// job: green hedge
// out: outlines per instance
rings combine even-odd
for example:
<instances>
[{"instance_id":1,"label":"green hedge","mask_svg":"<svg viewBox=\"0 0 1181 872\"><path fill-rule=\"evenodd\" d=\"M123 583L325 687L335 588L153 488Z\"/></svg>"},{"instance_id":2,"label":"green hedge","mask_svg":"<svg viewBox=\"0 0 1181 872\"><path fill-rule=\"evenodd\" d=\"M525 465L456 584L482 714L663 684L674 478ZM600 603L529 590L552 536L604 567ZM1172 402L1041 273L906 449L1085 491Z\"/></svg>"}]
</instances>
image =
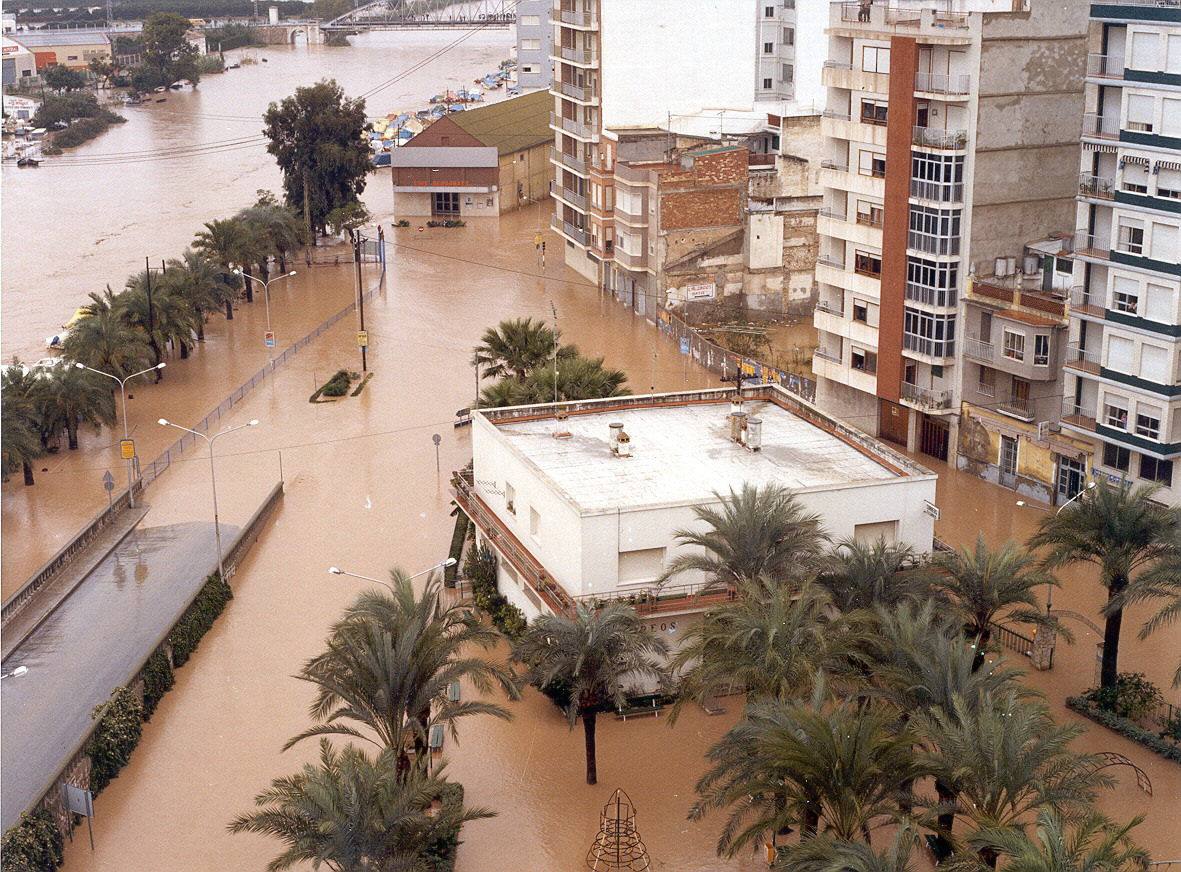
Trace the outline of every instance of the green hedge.
<instances>
[{"instance_id":1,"label":"green hedge","mask_svg":"<svg viewBox=\"0 0 1181 872\"><path fill-rule=\"evenodd\" d=\"M1181 748L1164 739L1159 735L1142 727L1126 718L1100 708L1081 696L1067 698L1066 703L1069 708L1174 762L1181 763Z\"/></svg>"},{"instance_id":2,"label":"green hedge","mask_svg":"<svg viewBox=\"0 0 1181 872\"><path fill-rule=\"evenodd\" d=\"M0 845L0 862L5 872L50 872L59 868L63 861L63 837L50 812L42 807L31 813L22 814L20 821L6 832Z\"/></svg>"},{"instance_id":3,"label":"green hedge","mask_svg":"<svg viewBox=\"0 0 1181 872\"><path fill-rule=\"evenodd\" d=\"M528 624L524 613L500 594L497 588L497 566L495 554L486 545L470 549L465 564L465 574L472 584L473 600L476 606L489 615L494 625L510 640L516 640L525 630Z\"/></svg>"},{"instance_id":4,"label":"green hedge","mask_svg":"<svg viewBox=\"0 0 1181 872\"><path fill-rule=\"evenodd\" d=\"M149 659L142 672L144 683L143 705L145 722L150 719L163 695L174 685L174 674L166 650L160 647Z\"/></svg>"},{"instance_id":5,"label":"green hedge","mask_svg":"<svg viewBox=\"0 0 1181 872\"><path fill-rule=\"evenodd\" d=\"M113 691L107 702L95 708L94 715L97 719L94 731L86 747L86 752L91 760L90 789L98 796L129 761L132 752L140 740L144 718L144 708L136 693L128 687L121 687Z\"/></svg>"},{"instance_id":6,"label":"green hedge","mask_svg":"<svg viewBox=\"0 0 1181 872\"><path fill-rule=\"evenodd\" d=\"M226 605L232 598L232 592L228 584L224 583L217 573L213 573L208 578L197 597L185 612L168 638L168 642L171 647L173 664L177 668L183 665L196 649L201 639L211 627Z\"/></svg>"}]
</instances>

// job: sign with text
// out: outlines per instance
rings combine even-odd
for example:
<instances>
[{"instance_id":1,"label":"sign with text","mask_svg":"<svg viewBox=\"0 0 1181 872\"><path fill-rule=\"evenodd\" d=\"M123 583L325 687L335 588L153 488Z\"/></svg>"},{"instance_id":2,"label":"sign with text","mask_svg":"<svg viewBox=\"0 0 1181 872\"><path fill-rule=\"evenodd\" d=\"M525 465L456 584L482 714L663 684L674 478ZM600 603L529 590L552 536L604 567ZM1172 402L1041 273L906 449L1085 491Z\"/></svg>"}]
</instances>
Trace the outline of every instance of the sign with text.
<instances>
[{"instance_id":1,"label":"sign with text","mask_svg":"<svg viewBox=\"0 0 1181 872\"><path fill-rule=\"evenodd\" d=\"M269 348L273 348L276 347L276 339L274 331L266 331L264 334L264 345Z\"/></svg>"},{"instance_id":2,"label":"sign with text","mask_svg":"<svg viewBox=\"0 0 1181 872\"><path fill-rule=\"evenodd\" d=\"M690 302L715 299L716 293L716 285L713 283L699 283L686 285L681 288L682 297L685 301Z\"/></svg>"},{"instance_id":3,"label":"sign with text","mask_svg":"<svg viewBox=\"0 0 1181 872\"><path fill-rule=\"evenodd\" d=\"M357 345L363 348L368 346L368 335L367 331L357 331L356 337Z\"/></svg>"},{"instance_id":4,"label":"sign with text","mask_svg":"<svg viewBox=\"0 0 1181 872\"><path fill-rule=\"evenodd\" d=\"M131 460L135 458L135 447L134 440L130 439L120 440L120 447L121 459L126 460Z\"/></svg>"}]
</instances>

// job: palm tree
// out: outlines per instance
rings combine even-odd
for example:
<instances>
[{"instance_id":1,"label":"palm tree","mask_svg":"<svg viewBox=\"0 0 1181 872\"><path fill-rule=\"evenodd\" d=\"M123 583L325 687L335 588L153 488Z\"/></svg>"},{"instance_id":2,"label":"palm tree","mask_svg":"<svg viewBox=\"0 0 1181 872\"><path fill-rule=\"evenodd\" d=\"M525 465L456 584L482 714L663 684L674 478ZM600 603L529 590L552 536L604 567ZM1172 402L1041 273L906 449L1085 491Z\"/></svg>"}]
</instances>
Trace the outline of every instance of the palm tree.
<instances>
[{"instance_id":1,"label":"palm tree","mask_svg":"<svg viewBox=\"0 0 1181 872\"><path fill-rule=\"evenodd\" d=\"M31 385L24 384L29 377L27 372L17 359L13 358L12 365L4 369L3 386L0 392L0 467L4 480L18 468L22 469L25 486L31 486L35 483L32 462L44 453L44 447L40 441L36 409L31 394Z\"/></svg>"},{"instance_id":2,"label":"palm tree","mask_svg":"<svg viewBox=\"0 0 1181 872\"><path fill-rule=\"evenodd\" d=\"M560 335L541 321L527 317L501 321L497 327L487 329L481 338L481 344L474 349L473 363L482 368L482 375L491 378L510 377L521 383L536 369L553 361L556 345L559 360L578 354L574 346L558 346Z\"/></svg>"},{"instance_id":3,"label":"palm tree","mask_svg":"<svg viewBox=\"0 0 1181 872\"><path fill-rule=\"evenodd\" d=\"M1084 731L1079 724L1057 725L1043 703L1023 699L1013 690L996 697L986 694L974 705L958 698L951 712L935 709L916 713L911 722L932 748L925 760L942 782L950 786L955 796L954 811L968 817L977 829L1002 829L1016 827L1028 815L1047 807L1071 814L1085 812L1094 801L1096 789L1113 785L1110 777L1098 772L1099 757L1072 753L1068 744ZM996 865L996 854L985 848L980 857L993 869Z\"/></svg>"},{"instance_id":4,"label":"palm tree","mask_svg":"<svg viewBox=\"0 0 1181 872\"><path fill-rule=\"evenodd\" d=\"M482 408L500 408L527 404L531 401L528 396L526 384L509 377L505 377L484 388L480 392L478 405Z\"/></svg>"},{"instance_id":5,"label":"palm tree","mask_svg":"<svg viewBox=\"0 0 1181 872\"><path fill-rule=\"evenodd\" d=\"M37 394L43 432L53 433L64 429L67 433L69 450L78 449L78 427L83 424L93 424L97 431L103 424L112 425L115 421L115 403L111 392L99 375L69 365L60 365L52 368L46 376L37 379Z\"/></svg>"},{"instance_id":6,"label":"palm tree","mask_svg":"<svg viewBox=\"0 0 1181 872\"><path fill-rule=\"evenodd\" d=\"M596 747L596 719L600 707L610 704L621 708L626 702L623 681L638 682L653 679L663 682L668 674L662 660L669 649L664 639L655 635L633 609L620 603L613 603L597 611L582 605L578 606L573 616L543 615L533 622L514 646L513 660L525 665L529 679L537 688L561 683L569 688L569 703L565 711L572 729L579 716L583 720L586 757L586 780L589 785L597 784Z\"/></svg>"},{"instance_id":7,"label":"palm tree","mask_svg":"<svg viewBox=\"0 0 1181 872\"><path fill-rule=\"evenodd\" d=\"M743 580L739 582L738 599L705 613L701 622L691 627L669 665L681 679L674 717L686 701L693 700L703 704L732 687L745 687L748 700L783 699L810 694L818 671L839 672L845 666L847 639L829 616L829 599L815 584L806 584L797 592L783 586Z\"/></svg>"},{"instance_id":8,"label":"palm tree","mask_svg":"<svg viewBox=\"0 0 1181 872\"><path fill-rule=\"evenodd\" d=\"M714 492L721 503L720 509L707 506L694 507L694 515L711 528L704 531L682 529L674 533L680 543L702 549L704 553L682 554L672 560L661 579L666 580L679 573L692 570L701 571L711 580L722 585L735 584L743 579L767 578L782 581L801 577L819 559L824 538L818 514L807 512L793 494L782 486L744 484L738 492L731 490L728 498Z\"/></svg>"},{"instance_id":9,"label":"palm tree","mask_svg":"<svg viewBox=\"0 0 1181 872\"><path fill-rule=\"evenodd\" d=\"M171 270L161 276L149 276L145 271L129 277L125 292L118 297L121 315L126 323L143 331L147 336L157 365L161 362L164 348L169 344L180 350L181 359L187 358L190 344L199 324L199 318L182 295L183 275ZM150 280L152 291L149 304L147 289ZM157 370L157 381L161 380L163 370Z\"/></svg>"},{"instance_id":10,"label":"palm tree","mask_svg":"<svg viewBox=\"0 0 1181 872\"><path fill-rule=\"evenodd\" d=\"M839 703L825 706L821 686L808 703L780 699L751 706L745 718L707 752L712 767L697 783L699 798L690 811L690 820L700 820L712 809L732 808L716 847L720 856L732 856L761 839L794 824L800 827L802 843L816 836L822 822L825 834L835 840L869 842L872 829L899 819L899 808L914 781L927 772L914 753L916 738L907 727L899 728L893 711L884 705Z\"/></svg>"},{"instance_id":11,"label":"palm tree","mask_svg":"<svg viewBox=\"0 0 1181 872\"><path fill-rule=\"evenodd\" d=\"M983 665L994 622L1001 619L1041 625L1053 624L1069 639L1067 632L1050 617L1040 611L1034 591L1040 585L1056 585L1057 581L1039 568L1034 555L1010 542L991 552L980 533L973 549L966 548L936 557L935 565L942 572L934 578L934 586L950 595L954 611L962 617L965 633L976 647L976 669Z\"/></svg>"},{"instance_id":12,"label":"palm tree","mask_svg":"<svg viewBox=\"0 0 1181 872\"><path fill-rule=\"evenodd\" d=\"M396 752L402 772L409 771L412 751L416 760L424 760L430 728L436 724L446 725L456 739L459 718L486 713L507 720L512 716L500 705L479 700L453 701L447 692L454 681L468 680L482 694L498 686L512 699L518 695L515 677L510 668L474 655L473 649L491 649L501 638L495 630L482 624L469 608L443 604L438 579L431 579L417 598L411 580L398 569L391 572L393 593L369 592L362 594L331 630L326 650L306 663L298 677L318 687L310 712L315 725L287 742L285 749L310 736L341 735L360 738ZM376 736L376 741L357 727L365 727Z\"/></svg>"},{"instance_id":13,"label":"palm tree","mask_svg":"<svg viewBox=\"0 0 1181 872\"><path fill-rule=\"evenodd\" d=\"M912 856L918 844L918 837L910 826L902 824L885 850L877 852L865 842L837 839L825 833L794 846L779 850L775 867L789 869L795 872L913 872Z\"/></svg>"},{"instance_id":14,"label":"palm tree","mask_svg":"<svg viewBox=\"0 0 1181 872\"><path fill-rule=\"evenodd\" d=\"M260 252L268 251L268 244L260 235L256 225L236 217L211 221L204 224L204 229L196 234L193 245L196 250L228 271L235 265L241 267L246 275L253 275L252 265L260 259ZM253 302L253 282L242 278L247 302Z\"/></svg>"},{"instance_id":15,"label":"palm tree","mask_svg":"<svg viewBox=\"0 0 1181 872\"><path fill-rule=\"evenodd\" d=\"M1044 808L1039 810L1033 835L1028 834L1024 828L985 828L972 833L966 841L973 850L1004 856L1006 872L1143 872L1150 859L1148 853L1134 843L1129 832L1144 820L1139 816L1121 827L1092 810L1077 818L1067 819L1058 809ZM952 872L982 872L991 867L978 856L958 855L944 865Z\"/></svg>"},{"instance_id":16,"label":"palm tree","mask_svg":"<svg viewBox=\"0 0 1181 872\"><path fill-rule=\"evenodd\" d=\"M254 224L266 238L270 250L277 257L280 272L286 272L287 254L303 244L305 233L301 218L291 209L279 203L270 191L260 190L255 205L239 213L239 216Z\"/></svg>"},{"instance_id":17,"label":"palm tree","mask_svg":"<svg viewBox=\"0 0 1181 872\"><path fill-rule=\"evenodd\" d=\"M1131 582L1121 595L1113 600L1111 606L1122 609L1126 604L1149 601L1165 600L1156 613L1144 625L1138 634L1141 641L1157 630L1181 618L1181 530L1173 532L1173 546L1169 553L1160 558L1157 563L1142 572L1135 580ZM1179 665L1172 681L1174 687L1181 687L1181 665Z\"/></svg>"},{"instance_id":18,"label":"palm tree","mask_svg":"<svg viewBox=\"0 0 1181 872\"><path fill-rule=\"evenodd\" d=\"M1108 592L1100 683L1103 688L1116 686L1118 674L1118 653L1123 613L1121 594L1136 580L1137 574L1150 568L1160 560L1177 554L1178 544L1177 532L1181 525L1181 510L1153 502L1160 487L1153 485L1111 485L1101 479L1096 486L1088 490L1058 514L1045 516L1038 531L1028 542L1029 548L1046 548L1043 564L1052 569L1080 562L1091 563L1099 569L1101 582Z\"/></svg>"},{"instance_id":19,"label":"palm tree","mask_svg":"<svg viewBox=\"0 0 1181 872\"><path fill-rule=\"evenodd\" d=\"M930 572L914 568L916 558L912 547L888 544L881 537L869 545L852 539L841 540L830 555L822 561L816 582L828 592L834 606L843 612L870 611L879 605L889 607L905 601L913 601L928 598L933 580Z\"/></svg>"},{"instance_id":20,"label":"palm tree","mask_svg":"<svg viewBox=\"0 0 1181 872\"><path fill-rule=\"evenodd\" d=\"M327 739L322 739L318 764L307 764L295 775L274 779L270 788L255 797L256 810L236 818L228 827L232 833L250 832L272 836L282 841L287 848L266 866L272 872L310 863L316 869L323 865L336 872L422 872L433 849L451 844L463 823L493 816L493 812L444 801L437 813L431 806L445 797L449 784L438 771L430 775L421 771L400 776L396 751L386 748L373 758L351 746L336 752Z\"/></svg>"},{"instance_id":21,"label":"palm tree","mask_svg":"<svg viewBox=\"0 0 1181 872\"><path fill-rule=\"evenodd\" d=\"M234 290L226 275L212 262L196 251L189 249L184 252L181 259L173 259L168 262L168 275L179 276L175 289L197 316L197 341L204 341L204 326L209 313L221 309L224 305L228 321L233 317L232 303L234 296Z\"/></svg>"},{"instance_id":22,"label":"palm tree","mask_svg":"<svg viewBox=\"0 0 1181 872\"><path fill-rule=\"evenodd\" d=\"M122 377L141 370L148 365L152 352L143 332L127 323L121 316L121 300L108 287L104 293L89 293L90 303L83 307L85 315L74 324L63 344L63 355L66 359L80 362L87 366Z\"/></svg>"}]
</instances>

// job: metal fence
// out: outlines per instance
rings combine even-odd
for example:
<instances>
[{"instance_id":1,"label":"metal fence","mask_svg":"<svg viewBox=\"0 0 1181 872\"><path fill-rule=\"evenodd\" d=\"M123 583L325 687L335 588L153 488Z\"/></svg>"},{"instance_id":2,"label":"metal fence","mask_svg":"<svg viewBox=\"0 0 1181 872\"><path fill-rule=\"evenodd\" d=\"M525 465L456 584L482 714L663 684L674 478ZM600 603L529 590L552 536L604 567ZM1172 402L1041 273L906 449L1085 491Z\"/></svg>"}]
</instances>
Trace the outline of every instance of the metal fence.
<instances>
[{"instance_id":1,"label":"metal fence","mask_svg":"<svg viewBox=\"0 0 1181 872\"><path fill-rule=\"evenodd\" d=\"M127 505L128 493L125 489L115 500L112 506L98 513L44 566L18 589L3 605L1 621L6 622L22 608L56 573L69 559L91 541L98 533L112 522ZM318 338L356 310L358 304L355 299L261 368L190 429L205 433L270 375ZM199 440L196 435L187 433L150 462L139 467L139 475L134 485L137 495L157 479L188 449ZM379 278L363 295L367 300L380 290L385 268L384 257L374 256L381 267Z\"/></svg>"}]
</instances>

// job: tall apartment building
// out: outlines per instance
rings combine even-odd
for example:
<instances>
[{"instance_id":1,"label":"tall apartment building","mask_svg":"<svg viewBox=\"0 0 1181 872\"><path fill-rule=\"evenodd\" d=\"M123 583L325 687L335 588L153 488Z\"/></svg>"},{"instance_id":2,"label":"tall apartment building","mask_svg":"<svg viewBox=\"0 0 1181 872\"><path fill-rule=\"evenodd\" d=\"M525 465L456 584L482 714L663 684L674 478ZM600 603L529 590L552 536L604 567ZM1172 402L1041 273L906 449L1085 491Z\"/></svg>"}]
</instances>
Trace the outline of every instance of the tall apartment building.
<instances>
[{"instance_id":1,"label":"tall apartment building","mask_svg":"<svg viewBox=\"0 0 1181 872\"><path fill-rule=\"evenodd\" d=\"M958 443L964 339L982 326L964 323L964 291L971 274L993 275L996 262L1070 224L1077 181L1071 168L1081 104L1087 9L1078 0L961 0L954 2L831 4L828 49L822 80L829 90L822 128L826 140L822 179L827 195L819 223L818 300L815 316L819 346L814 359L818 405L870 432L944 460L953 459ZM997 307L1018 313L1020 302Z\"/></svg>"},{"instance_id":2,"label":"tall apartment building","mask_svg":"<svg viewBox=\"0 0 1181 872\"><path fill-rule=\"evenodd\" d=\"M720 141L733 136L754 134L765 151L778 136L768 123L770 111L781 114L783 101L813 85L801 68L800 32L794 0L554 0L552 19L554 27L554 116L555 212L551 227L564 238L565 262L587 278L610 287L618 284L611 268L616 259L616 162L628 148L622 143L656 139L663 143L651 160L691 142ZM637 50L637 34L644 34L643 50ZM814 54L818 25L809 50ZM814 9L804 19L817 17Z\"/></svg>"},{"instance_id":3,"label":"tall apartment building","mask_svg":"<svg viewBox=\"0 0 1181 872\"><path fill-rule=\"evenodd\" d=\"M550 22L550 14L554 0L520 0L516 7L517 20L516 27L517 83L522 90L549 89L553 81L554 63L551 58L553 43L553 28Z\"/></svg>"},{"instance_id":4,"label":"tall apartment building","mask_svg":"<svg viewBox=\"0 0 1181 872\"><path fill-rule=\"evenodd\" d=\"M1092 447L1093 473L1117 480L1160 483L1164 500L1181 503L1181 475L1174 474L1174 462L1181 454L1181 190L1181 3L1134 0L1091 3L1077 216L1074 275L1062 426L1084 438Z\"/></svg>"}]
</instances>

